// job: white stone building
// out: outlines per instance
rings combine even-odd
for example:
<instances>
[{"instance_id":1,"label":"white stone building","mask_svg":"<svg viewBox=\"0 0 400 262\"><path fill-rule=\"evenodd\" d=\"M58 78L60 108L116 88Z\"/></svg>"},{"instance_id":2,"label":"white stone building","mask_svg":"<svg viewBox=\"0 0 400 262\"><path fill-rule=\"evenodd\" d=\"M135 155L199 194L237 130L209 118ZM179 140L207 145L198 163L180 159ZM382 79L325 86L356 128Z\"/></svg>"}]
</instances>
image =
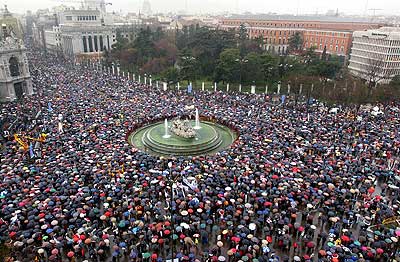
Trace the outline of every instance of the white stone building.
<instances>
[{"instance_id":1,"label":"white stone building","mask_svg":"<svg viewBox=\"0 0 400 262\"><path fill-rule=\"evenodd\" d=\"M353 33L353 45L351 49L349 68L350 72L354 75L370 81L371 77L377 79L375 84L382 83L388 83L394 77L400 74L400 27L383 27L379 29L364 31L357 31Z\"/></svg>"},{"instance_id":2,"label":"white stone building","mask_svg":"<svg viewBox=\"0 0 400 262\"><path fill-rule=\"evenodd\" d=\"M32 95L33 93L32 83L29 70L28 60L26 54L26 49L22 43L22 41L9 36L4 38L0 43L0 101L4 102L7 101L12 101L26 95Z\"/></svg>"},{"instance_id":3,"label":"white stone building","mask_svg":"<svg viewBox=\"0 0 400 262\"><path fill-rule=\"evenodd\" d=\"M113 25L105 25L103 16L100 10L67 10L58 14L59 22L59 26L53 27L52 31L46 31L46 35L50 36L50 39L46 39L46 44L50 46L60 44L64 55L71 58L76 58L80 56L99 56L103 51L112 49L112 45L116 43L116 31Z\"/></svg>"}]
</instances>

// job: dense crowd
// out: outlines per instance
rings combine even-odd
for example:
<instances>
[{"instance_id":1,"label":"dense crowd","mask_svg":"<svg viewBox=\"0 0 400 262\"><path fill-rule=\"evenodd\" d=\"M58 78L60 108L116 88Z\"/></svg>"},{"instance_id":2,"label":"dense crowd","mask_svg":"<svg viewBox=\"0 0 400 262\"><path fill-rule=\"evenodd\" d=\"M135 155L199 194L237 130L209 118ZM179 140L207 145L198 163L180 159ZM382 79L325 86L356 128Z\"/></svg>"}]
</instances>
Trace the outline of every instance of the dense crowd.
<instances>
[{"instance_id":1,"label":"dense crowd","mask_svg":"<svg viewBox=\"0 0 400 262\"><path fill-rule=\"evenodd\" d=\"M355 111L345 108L332 115L324 105L311 106L305 103L272 104L270 96L206 91L187 94L183 91L165 91L90 68L55 63L53 57L35 54L31 58L35 95L11 103L1 104L2 136L0 183L0 242L11 250L8 256L16 261L168 261L173 257L183 261L400 261L399 247L400 227L393 218L399 215L399 172L400 124L398 103L385 106L383 115L373 116L367 111ZM140 125L157 119L190 114L187 109L194 105L202 115L228 123L238 131L239 137L230 148L210 156L168 158L152 156L137 150L126 142L127 132ZM42 133L47 133L46 142L33 141L28 153L12 138L14 133L35 138ZM184 182L184 178L194 182L189 187Z\"/></svg>"}]
</instances>

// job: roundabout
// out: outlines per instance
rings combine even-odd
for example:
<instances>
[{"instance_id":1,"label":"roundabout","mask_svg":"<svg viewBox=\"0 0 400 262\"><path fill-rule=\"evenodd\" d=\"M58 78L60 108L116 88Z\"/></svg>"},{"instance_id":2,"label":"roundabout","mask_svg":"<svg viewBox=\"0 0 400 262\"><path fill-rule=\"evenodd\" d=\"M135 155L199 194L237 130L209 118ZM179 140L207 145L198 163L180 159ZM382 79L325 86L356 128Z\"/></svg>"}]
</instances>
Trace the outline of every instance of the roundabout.
<instances>
[{"instance_id":1,"label":"roundabout","mask_svg":"<svg viewBox=\"0 0 400 262\"><path fill-rule=\"evenodd\" d=\"M212 154L216 153L229 147L234 142L237 137L236 132L221 124L207 121L198 122L194 121L187 121L188 128L194 128L190 131L196 134L192 137L183 137L171 132L172 128L173 122L169 121L162 121L144 126L132 132L128 138L128 142L140 150L158 156L192 156Z\"/></svg>"}]
</instances>

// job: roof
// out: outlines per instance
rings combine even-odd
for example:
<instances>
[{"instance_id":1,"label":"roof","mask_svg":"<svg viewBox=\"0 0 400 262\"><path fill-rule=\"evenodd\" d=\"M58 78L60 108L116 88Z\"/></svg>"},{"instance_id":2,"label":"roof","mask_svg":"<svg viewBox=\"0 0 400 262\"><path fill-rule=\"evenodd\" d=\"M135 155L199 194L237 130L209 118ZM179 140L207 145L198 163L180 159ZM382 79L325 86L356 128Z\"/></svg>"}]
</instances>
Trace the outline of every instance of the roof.
<instances>
[{"instance_id":1,"label":"roof","mask_svg":"<svg viewBox=\"0 0 400 262\"><path fill-rule=\"evenodd\" d=\"M287 21L285 20L302 22L311 21L325 22L350 23L358 23L379 24L377 23L371 23L370 19L365 17L346 17L336 16L314 15L302 15L298 16L292 15L286 15L264 14L258 14L256 15L234 15L224 19L229 20L247 19L250 20L268 20Z\"/></svg>"}]
</instances>

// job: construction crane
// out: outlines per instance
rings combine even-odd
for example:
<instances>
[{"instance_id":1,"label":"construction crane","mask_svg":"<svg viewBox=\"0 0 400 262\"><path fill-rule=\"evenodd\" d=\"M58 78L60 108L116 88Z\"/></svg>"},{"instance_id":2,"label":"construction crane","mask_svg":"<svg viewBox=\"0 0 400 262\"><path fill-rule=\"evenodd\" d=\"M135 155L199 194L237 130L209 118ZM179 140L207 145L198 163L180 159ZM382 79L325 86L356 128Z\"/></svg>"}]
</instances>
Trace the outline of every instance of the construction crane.
<instances>
[{"instance_id":1,"label":"construction crane","mask_svg":"<svg viewBox=\"0 0 400 262\"><path fill-rule=\"evenodd\" d=\"M376 11L380 11L384 9L372 8L367 10L373 11L373 15L372 20L374 20L376 16Z\"/></svg>"}]
</instances>

